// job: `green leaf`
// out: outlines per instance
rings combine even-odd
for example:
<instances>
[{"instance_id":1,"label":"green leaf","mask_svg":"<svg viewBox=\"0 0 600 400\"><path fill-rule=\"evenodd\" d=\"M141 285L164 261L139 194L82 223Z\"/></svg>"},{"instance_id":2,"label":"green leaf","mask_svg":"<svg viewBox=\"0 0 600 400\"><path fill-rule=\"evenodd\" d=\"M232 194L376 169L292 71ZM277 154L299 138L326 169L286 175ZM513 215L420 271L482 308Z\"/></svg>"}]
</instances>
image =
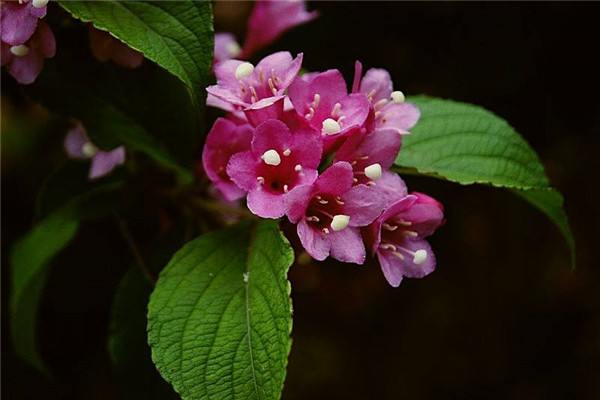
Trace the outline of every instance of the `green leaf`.
<instances>
[{"instance_id":1,"label":"green leaf","mask_svg":"<svg viewBox=\"0 0 600 400\"><path fill-rule=\"evenodd\" d=\"M564 210L564 200L562 195L554 189L550 188L544 189L514 190L512 191L523 198L548 216L561 231L566 240L570 250L572 267L576 266L576 250L574 238L568 222L568 218Z\"/></svg>"},{"instance_id":2,"label":"green leaf","mask_svg":"<svg viewBox=\"0 0 600 400\"><path fill-rule=\"evenodd\" d=\"M575 248L574 241L563 206L562 196L555 190L549 187L549 182L538 156L522 137L504 120L481 107L475 105L424 96L419 96L408 99L420 108L421 117L419 122L403 140L403 146L395 162L397 172L430 176L463 184L481 183L511 189L542 211L559 227L569 246L573 263L575 259Z\"/></svg>"},{"instance_id":3,"label":"green leaf","mask_svg":"<svg viewBox=\"0 0 600 400\"><path fill-rule=\"evenodd\" d=\"M107 0L103 1L60 1L61 6L77 18L86 22L92 22L96 28L108 31L113 35L158 64L183 81L192 91L202 105L212 63L214 42L212 20L212 8L209 1L177 1L167 2L145 1L127 1Z\"/></svg>"},{"instance_id":4,"label":"green leaf","mask_svg":"<svg viewBox=\"0 0 600 400\"><path fill-rule=\"evenodd\" d=\"M40 370L46 372L37 347L36 338L36 317L50 261L62 250L67 246L74 237L78 229L80 220L97 217L114 211L123 203L121 192L122 183L118 182L94 188L63 205L42 220L28 233L13 246L10 259L11 273L11 302L10 306L11 316L11 334L16 353L25 360Z\"/></svg>"},{"instance_id":5,"label":"green leaf","mask_svg":"<svg viewBox=\"0 0 600 400\"><path fill-rule=\"evenodd\" d=\"M263 220L259 222L244 222L224 230L202 236L183 247L171 260L160 276L150 300L148 312L148 338L154 362L162 375L184 399L278 399L281 394L290 347L291 313L290 285L286 277L287 271L293 260L293 251L273 220Z\"/></svg>"},{"instance_id":6,"label":"green leaf","mask_svg":"<svg viewBox=\"0 0 600 400\"><path fill-rule=\"evenodd\" d=\"M47 273L46 267L48 262L65 247L73 238L78 228L78 221L60 214L56 214L47 218L39 224L13 247L10 259L12 279L11 306L11 329L13 344L18 355L41 371L45 371L42 361L37 350L35 334L35 325L38 306Z\"/></svg>"},{"instance_id":7,"label":"green leaf","mask_svg":"<svg viewBox=\"0 0 600 400\"><path fill-rule=\"evenodd\" d=\"M502 187L519 188L548 187L548 181L539 158L526 142L508 123L491 112L475 105L423 96L419 96L407 100L418 106L421 112L419 123L411 131L412 135L403 136L403 145L395 165L415 168L418 172L426 174L436 174L446 179L463 184L482 183Z\"/></svg>"}]
</instances>

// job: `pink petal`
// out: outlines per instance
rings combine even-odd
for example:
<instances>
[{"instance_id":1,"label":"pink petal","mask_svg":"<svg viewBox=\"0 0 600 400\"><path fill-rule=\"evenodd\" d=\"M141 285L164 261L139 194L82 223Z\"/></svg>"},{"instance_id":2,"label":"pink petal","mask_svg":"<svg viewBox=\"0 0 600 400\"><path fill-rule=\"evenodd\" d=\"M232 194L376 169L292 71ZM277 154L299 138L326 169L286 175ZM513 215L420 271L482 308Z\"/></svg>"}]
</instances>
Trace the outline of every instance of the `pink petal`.
<instances>
[{"instance_id":1,"label":"pink petal","mask_svg":"<svg viewBox=\"0 0 600 400\"><path fill-rule=\"evenodd\" d=\"M232 181L239 187L247 191L251 190L258 184L256 170L259 162L251 150L242 152L233 155L227 164L226 171Z\"/></svg>"},{"instance_id":2,"label":"pink petal","mask_svg":"<svg viewBox=\"0 0 600 400\"><path fill-rule=\"evenodd\" d=\"M214 63L218 62L236 58L240 55L241 50L239 45L234 35L227 33L216 33L214 37Z\"/></svg>"},{"instance_id":3,"label":"pink petal","mask_svg":"<svg viewBox=\"0 0 600 400\"><path fill-rule=\"evenodd\" d=\"M319 94L320 97L318 107L314 108L314 115L311 120L311 124L320 131L322 121L331 117L331 112L335 104L347 94L346 84L342 75L338 70L330 70L317 74L305 75L300 78L295 80L289 87L289 97L298 114L303 116L309 114L309 109L314 102L315 94Z\"/></svg>"},{"instance_id":4,"label":"pink petal","mask_svg":"<svg viewBox=\"0 0 600 400\"><path fill-rule=\"evenodd\" d=\"M345 204L343 207L345 214L350 216L350 226L359 227L368 225L373 222L376 218L380 216L385 207L385 203L378 192L372 188L361 184L353 187L341 196L342 200Z\"/></svg>"},{"instance_id":5,"label":"pink petal","mask_svg":"<svg viewBox=\"0 0 600 400\"><path fill-rule=\"evenodd\" d=\"M282 217L285 213L285 195L272 193L264 189L260 186L258 186L248 192L247 203L248 207L253 214L263 218L272 218L274 219Z\"/></svg>"},{"instance_id":6,"label":"pink petal","mask_svg":"<svg viewBox=\"0 0 600 400\"><path fill-rule=\"evenodd\" d=\"M310 256L316 260L322 261L328 257L330 248L330 242L325 238L325 234L321 232L318 232L309 225L305 220L301 220L297 226L297 233L304 248Z\"/></svg>"},{"instance_id":7,"label":"pink petal","mask_svg":"<svg viewBox=\"0 0 600 400\"><path fill-rule=\"evenodd\" d=\"M65 149L68 155L73 158L87 159L91 157L83 153L83 148L85 144L92 144L90 140L87 136L82 125L79 123L68 132L64 142Z\"/></svg>"},{"instance_id":8,"label":"pink petal","mask_svg":"<svg viewBox=\"0 0 600 400\"><path fill-rule=\"evenodd\" d=\"M335 196L339 196L343 194L352 186L353 180L353 173L352 168L348 162L337 162L325 170L318 178L315 183L317 188L316 192Z\"/></svg>"},{"instance_id":9,"label":"pink petal","mask_svg":"<svg viewBox=\"0 0 600 400\"><path fill-rule=\"evenodd\" d=\"M36 29L38 23L38 19L46 15L46 7L36 9L30 2L21 4L16 1L4 1L1 6L0 19L0 32L2 41L14 46L23 44L30 39Z\"/></svg>"},{"instance_id":10,"label":"pink petal","mask_svg":"<svg viewBox=\"0 0 600 400\"><path fill-rule=\"evenodd\" d=\"M304 185L300 186L297 186L288 193L285 199L285 203L286 213L291 223L298 223L305 215L308 205L314 194L315 187L312 185Z\"/></svg>"},{"instance_id":11,"label":"pink petal","mask_svg":"<svg viewBox=\"0 0 600 400\"><path fill-rule=\"evenodd\" d=\"M384 170L381 178L375 182L375 186L371 188L377 191L384 201L388 206L407 196L408 193L406 185L399 175L390 171Z\"/></svg>"},{"instance_id":12,"label":"pink petal","mask_svg":"<svg viewBox=\"0 0 600 400\"><path fill-rule=\"evenodd\" d=\"M282 152L291 147L293 142L292 134L287 126L283 122L276 120L268 120L257 127L252 142L252 151L259 156L272 149L276 150L282 156Z\"/></svg>"},{"instance_id":13,"label":"pink petal","mask_svg":"<svg viewBox=\"0 0 600 400\"><path fill-rule=\"evenodd\" d=\"M379 251L377 255L384 275L390 284L395 287L399 286L403 276L411 278L421 278L429 274L435 270L436 262L435 256L429 244L424 240L406 241L401 244L404 248L414 252L418 250L425 250L427 253L427 257L424 263L420 265L413 263L412 256L402 251L399 252L404 255L404 260L394 256L388 251Z\"/></svg>"},{"instance_id":14,"label":"pink petal","mask_svg":"<svg viewBox=\"0 0 600 400\"><path fill-rule=\"evenodd\" d=\"M340 261L350 263L363 264L366 257L366 253L364 244L358 229L353 227L348 227L340 231L331 231L327 236L330 243L330 255L334 258Z\"/></svg>"},{"instance_id":15,"label":"pink petal","mask_svg":"<svg viewBox=\"0 0 600 400\"><path fill-rule=\"evenodd\" d=\"M247 33L243 51L242 58L246 58L259 49L271 43L279 36L286 31L296 26L307 22L313 19L317 16L317 12L307 12L304 1L271 1L259 0L256 3L248 21Z\"/></svg>"},{"instance_id":16,"label":"pink petal","mask_svg":"<svg viewBox=\"0 0 600 400\"><path fill-rule=\"evenodd\" d=\"M380 110L382 114L377 119L377 123L379 127L383 128L396 129L401 134L408 134L408 131L414 127L418 121L420 116L420 110L414 105L406 102L399 104L393 102L389 102Z\"/></svg>"},{"instance_id":17,"label":"pink petal","mask_svg":"<svg viewBox=\"0 0 600 400\"><path fill-rule=\"evenodd\" d=\"M390 96L393 90L393 84L389 72L383 69L373 68L367 71L360 84L360 92L370 97L373 104L382 99L390 100Z\"/></svg>"},{"instance_id":18,"label":"pink petal","mask_svg":"<svg viewBox=\"0 0 600 400\"><path fill-rule=\"evenodd\" d=\"M125 150L123 146L122 146L110 151L100 151L93 157L89 175L89 179L91 180L99 178L111 172L115 168L125 162Z\"/></svg>"}]
</instances>

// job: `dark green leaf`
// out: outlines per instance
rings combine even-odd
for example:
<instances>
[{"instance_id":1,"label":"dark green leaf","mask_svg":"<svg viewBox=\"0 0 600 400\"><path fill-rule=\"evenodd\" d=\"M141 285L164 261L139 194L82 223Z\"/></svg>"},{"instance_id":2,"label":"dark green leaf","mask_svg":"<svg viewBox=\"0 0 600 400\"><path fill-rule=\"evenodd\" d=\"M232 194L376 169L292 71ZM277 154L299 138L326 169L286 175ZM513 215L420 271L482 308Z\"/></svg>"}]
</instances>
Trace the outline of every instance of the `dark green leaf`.
<instances>
[{"instance_id":1,"label":"dark green leaf","mask_svg":"<svg viewBox=\"0 0 600 400\"><path fill-rule=\"evenodd\" d=\"M479 183L512 189L546 214L561 230L569 246L574 264L575 254L574 241L562 203L562 196L555 190L549 187L549 182L539 158L526 142L508 123L491 112L475 105L423 96L408 99L420 108L421 116L419 123L412 130L412 134L404 137L403 146L396 160L396 172L430 176L463 184Z\"/></svg>"},{"instance_id":2,"label":"dark green leaf","mask_svg":"<svg viewBox=\"0 0 600 400\"><path fill-rule=\"evenodd\" d=\"M81 21L93 23L95 27L107 31L161 66L182 80L192 90L201 105L205 94L205 88L209 78L213 55L212 7L209 1L177 1L167 2L145 1L125 1L107 0L105 1L61 1L60 5Z\"/></svg>"},{"instance_id":3,"label":"dark green leaf","mask_svg":"<svg viewBox=\"0 0 600 400\"><path fill-rule=\"evenodd\" d=\"M290 346L291 314L290 285L286 278L287 270L293 261L293 251L273 220L263 220L259 222L245 222L218 232L202 236L182 248L171 260L160 276L150 300L148 314L148 338L154 362L163 376L184 399L278 399L281 394Z\"/></svg>"}]
</instances>

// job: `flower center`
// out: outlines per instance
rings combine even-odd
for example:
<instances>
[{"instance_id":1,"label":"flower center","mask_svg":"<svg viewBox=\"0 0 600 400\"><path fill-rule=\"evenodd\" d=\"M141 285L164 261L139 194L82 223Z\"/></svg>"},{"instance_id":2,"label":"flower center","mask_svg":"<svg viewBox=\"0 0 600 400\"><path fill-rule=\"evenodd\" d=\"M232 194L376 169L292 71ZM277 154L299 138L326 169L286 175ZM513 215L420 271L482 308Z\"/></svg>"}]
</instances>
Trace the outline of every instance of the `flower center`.
<instances>
[{"instance_id":1,"label":"flower center","mask_svg":"<svg viewBox=\"0 0 600 400\"><path fill-rule=\"evenodd\" d=\"M421 265L425 263L428 257L428 252L424 249L420 249L414 252L404 247L397 244L385 243L379 244L379 249L385 251L389 251L392 255L401 260L405 260L406 258L405 254L412 256L412 262L417 265Z\"/></svg>"},{"instance_id":2,"label":"flower center","mask_svg":"<svg viewBox=\"0 0 600 400\"><path fill-rule=\"evenodd\" d=\"M82 153L88 157L92 157L96 155L97 153L97 149L95 145L91 143L87 142L89 143L85 143L82 147Z\"/></svg>"}]
</instances>

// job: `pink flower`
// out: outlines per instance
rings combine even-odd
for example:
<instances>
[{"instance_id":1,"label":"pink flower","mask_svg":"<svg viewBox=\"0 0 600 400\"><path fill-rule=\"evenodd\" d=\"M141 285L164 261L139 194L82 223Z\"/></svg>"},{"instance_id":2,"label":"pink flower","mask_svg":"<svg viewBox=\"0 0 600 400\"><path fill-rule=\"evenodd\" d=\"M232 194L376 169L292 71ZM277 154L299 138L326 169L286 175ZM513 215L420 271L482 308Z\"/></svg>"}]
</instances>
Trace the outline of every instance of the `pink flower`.
<instances>
[{"instance_id":1,"label":"pink flower","mask_svg":"<svg viewBox=\"0 0 600 400\"><path fill-rule=\"evenodd\" d=\"M368 70L364 77L360 81L360 76L362 72L362 65L357 60L355 68L355 75L353 87L353 92L359 92L365 94L373 107L375 122L375 126L379 128L388 128L397 130L401 134L409 134L409 130L416 125L420 115L418 108L412 104L405 102L405 98L402 92L393 90L393 83L390 75L386 70L373 68Z\"/></svg>"},{"instance_id":2,"label":"pink flower","mask_svg":"<svg viewBox=\"0 0 600 400\"><path fill-rule=\"evenodd\" d=\"M214 37L214 54L213 63L217 64L216 63L227 60L237 58L240 54L242 50L237 41L233 35L229 33L216 33Z\"/></svg>"},{"instance_id":3,"label":"pink flower","mask_svg":"<svg viewBox=\"0 0 600 400\"><path fill-rule=\"evenodd\" d=\"M277 39L281 34L294 27L310 21L317 17L317 12L307 12L305 2L296 0L281 0L275 1L259 0L256 3L249 17L246 38L241 55L243 59L247 58L257 50L266 46Z\"/></svg>"},{"instance_id":4,"label":"pink flower","mask_svg":"<svg viewBox=\"0 0 600 400\"><path fill-rule=\"evenodd\" d=\"M68 132L64 143L67 154L72 158L79 159L92 159L89 175L90 180L96 179L106 175L119 165L125 164L125 148L121 146L109 151L103 151L97 148L91 141L87 135L82 125L79 122L75 127Z\"/></svg>"},{"instance_id":5,"label":"pink flower","mask_svg":"<svg viewBox=\"0 0 600 400\"><path fill-rule=\"evenodd\" d=\"M7 67L9 73L21 84L28 84L33 83L42 70L45 58L49 58L54 56L56 52L56 44L54 36L48 25L40 21L37 28L31 37L23 44L15 45L11 46L3 41L1 45L1 65Z\"/></svg>"},{"instance_id":6,"label":"pink flower","mask_svg":"<svg viewBox=\"0 0 600 400\"><path fill-rule=\"evenodd\" d=\"M436 264L435 257L428 243L424 238L429 236L443 223L443 206L438 201L424 194L414 192L393 204L378 218L369 227L364 229L364 235L374 254L378 257L383 273L390 285L398 287L403 277L418 278L424 277L434 270Z\"/></svg>"},{"instance_id":7,"label":"pink flower","mask_svg":"<svg viewBox=\"0 0 600 400\"><path fill-rule=\"evenodd\" d=\"M217 85L209 86L207 90L209 94L244 111L250 122L255 126L268 119L277 119L283 110L283 100L285 92L297 75L301 67L303 54L299 54L294 60L289 52L278 52L264 58L254 67L251 63L238 60L229 60L216 64L214 68L217 79Z\"/></svg>"},{"instance_id":8,"label":"pink flower","mask_svg":"<svg viewBox=\"0 0 600 400\"><path fill-rule=\"evenodd\" d=\"M297 233L305 250L316 260L323 260L330 255L340 261L362 264L366 256L365 248L360 232L359 227L368 225L380 215L384 207L382 200L376 191L364 185L353 186L353 174L351 165L346 162L337 162L323 172L313 184L300 186L290 191L286 200L286 213L290 221L297 224Z\"/></svg>"},{"instance_id":9,"label":"pink flower","mask_svg":"<svg viewBox=\"0 0 600 400\"><path fill-rule=\"evenodd\" d=\"M379 129L365 136L355 135L349 138L340 148L335 155L334 162L339 161L347 161L352 165L354 173L354 182L357 183L379 186L378 181L383 177L383 172L393 164L400 149L402 141L401 135L396 130L390 129Z\"/></svg>"},{"instance_id":10,"label":"pink flower","mask_svg":"<svg viewBox=\"0 0 600 400\"><path fill-rule=\"evenodd\" d=\"M232 182L226 170L229 161L232 155L250 149L254 130L248 123L239 125L225 118L219 118L214 124L206 139L202 155L202 163L206 174L227 201L233 201L243 197L245 192Z\"/></svg>"},{"instance_id":11,"label":"pink flower","mask_svg":"<svg viewBox=\"0 0 600 400\"><path fill-rule=\"evenodd\" d=\"M143 61L144 57L143 54L129 47L105 31L99 30L90 25L89 26L89 41L92 52L95 58L102 62L112 61L119 66L132 69L139 67Z\"/></svg>"},{"instance_id":12,"label":"pink flower","mask_svg":"<svg viewBox=\"0 0 600 400\"><path fill-rule=\"evenodd\" d=\"M19 1L11 0L9 1L2 1L0 4L0 27L1 41L11 46L16 46L21 45L30 39L36 29L39 19L45 17L48 0Z\"/></svg>"},{"instance_id":13,"label":"pink flower","mask_svg":"<svg viewBox=\"0 0 600 400\"><path fill-rule=\"evenodd\" d=\"M226 169L227 173L240 188L248 192L247 205L251 212L263 218L279 218L285 214L284 200L289 191L298 186L312 183L317 177L317 168L321 159L322 145L317 132L309 128L300 126L294 127L292 131L283 122L276 120L269 120L259 125L256 129L251 145L251 150L235 154L231 158Z\"/></svg>"},{"instance_id":14,"label":"pink flower","mask_svg":"<svg viewBox=\"0 0 600 400\"><path fill-rule=\"evenodd\" d=\"M369 114L370 106L365 95L358 93L349 95L342 74L337 70L329 70L322 73L313 73L304 75L295 80L289 88L289 97L297 113L302 116L317 130L323 135L325 153L332 150L355 131L361 128L365 123Z\"/></svg>"}]
</instances>

